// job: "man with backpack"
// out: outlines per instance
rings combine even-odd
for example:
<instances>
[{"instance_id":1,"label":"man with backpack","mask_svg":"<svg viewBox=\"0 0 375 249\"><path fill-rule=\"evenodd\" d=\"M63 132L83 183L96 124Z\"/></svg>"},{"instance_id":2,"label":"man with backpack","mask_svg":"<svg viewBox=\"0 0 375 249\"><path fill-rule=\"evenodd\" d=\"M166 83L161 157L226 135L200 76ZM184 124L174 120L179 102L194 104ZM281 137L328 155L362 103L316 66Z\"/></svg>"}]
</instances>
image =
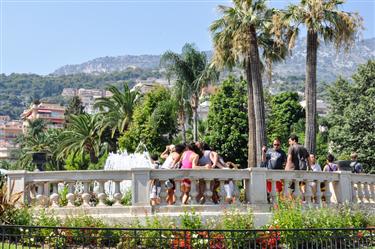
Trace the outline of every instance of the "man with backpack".
<instances>
[{"instance_id":1,"label":"man with backpack","mask_svg":"<svg viewBox=\"0 0 375 249\"><path fill-rule=\"evenodd\" d=\"M309 155L309 153L306 148L298 143L298 137L294 134L290 136L288 141L290 146L288 150L287 162L286 165L285 170L289 171L294 170L307 170L309 167L308 159Z\"/></svg>"},{"instance_id":2,"label":"man with backpack","mask_svg":"<svg viewBox=\"0 0 375 249\"><path fill-rule=\"evenodd\" d=\"M287 171L300 170L306 170L309 168L309 164L308 160L309 154L306 148L298 143L298 138L296 135L292 134L289 138L288 142L290 146L288 150L288 154L287 159L285 170ZM295 189L295 185L294 182L292 182L289 187L293 193ZM304 191L304 183L300 183L301 189L303 193Z\"/></svg>"},{"instance_id":3,"label":"man with backpack","mask_svg":"<svg viewBox=\"0 0 375 249\"><path fill-rule=\"evenodd\" d=\"M356 154L355 152L351 154L351 161L350 165L352 169L352 173L362 173L363 169L363 168L362 164L358 162L358 157L357 152Z\"/></svg>"}]
</instances>

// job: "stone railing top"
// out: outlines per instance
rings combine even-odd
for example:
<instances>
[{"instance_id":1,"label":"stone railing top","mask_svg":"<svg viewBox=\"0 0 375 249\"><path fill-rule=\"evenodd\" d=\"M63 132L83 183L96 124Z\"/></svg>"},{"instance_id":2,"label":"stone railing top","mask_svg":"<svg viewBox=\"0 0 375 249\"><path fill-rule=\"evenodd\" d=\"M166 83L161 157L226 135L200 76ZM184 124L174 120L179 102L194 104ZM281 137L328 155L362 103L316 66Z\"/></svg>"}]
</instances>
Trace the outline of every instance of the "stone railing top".
<instances>
[{"instance_id":1,"label":"stone railing top","mask_svg":"<svg viewBox=\"0 0 375 249\"><path fill-rule=\"evenodd\" d=\"M52 182L63 181L67 182L72 181L90 181L94 180L99 181L114 180L112 181L132 180L132 174L138 173L136 172L149 174L150 179L160 179L160 180L189 178L192 179L218 179L224 180L228 179L239 180L245 180L250 179L250 172L260 172L264 173L267 179L280 180L280 179L291 180L295 179L300 180L319 180L338 181L341 174L342 175L350 175L352 182L360 182L375 183L375 175L365 174L353 174L347 171L327 172L297 171L269 170L262 168L236 169L204 169L198 170L194 169L184 170L166 170L162 169L156 170L148 168L133 168L135 169L123 170L89 170L67 171L47 171L39 172L17 171L11 171L7 172L7 175L14 178L24 177L25 182Z\"/></svg>"},{"instance_id":2,"label":"stone railing top","mask_svg":"<svg viewBox=\"0 0 375 249\"><path fill-rule=\"evenodd\" d=\"M225 180L229 179L238 180L249 179L250 177L249 170L247 169L238 170L226 169L213 169L215 170L207 169L197 170L193 169L189 170L166 170L160 169L162 170L151 170L150 175L150 179L156 179L165 180L173 178L174 179L181 179L185 178L194 179L221 179Z\"/></svg>"},{"instance_id":3,"label":"stone railing top","mask_svg":"<svg viewBox=\"0 0 375 249\"><path fill-rule=\"evenodd\" d=\"M48 171L38 172L16 171L11 171L7 173L8 176L15 177L19 177L23 176L26 182L32 182L36 181L40 182L44 181L45 182L68 181L84 181L99 180L97 181L104 180L132 180L132 175L131 177L132 171L139 170L137 169L133 170L113 170L109 171L101 170L91 170L69 171Z\"/></svg>"}]
</instances>

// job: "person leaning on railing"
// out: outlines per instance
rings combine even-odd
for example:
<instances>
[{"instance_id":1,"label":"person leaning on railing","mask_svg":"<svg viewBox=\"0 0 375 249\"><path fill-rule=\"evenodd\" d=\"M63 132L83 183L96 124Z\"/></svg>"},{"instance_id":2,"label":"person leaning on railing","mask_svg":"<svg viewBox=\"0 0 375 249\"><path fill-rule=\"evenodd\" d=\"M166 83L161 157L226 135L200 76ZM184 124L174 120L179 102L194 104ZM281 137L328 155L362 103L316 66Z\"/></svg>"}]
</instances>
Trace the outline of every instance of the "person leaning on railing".
<instances>
[{"instance_id":1,"label":"person leaning on railing","mask_svg":"<svg viewBox=\"0 0 375 249\"><path fill-rule=\"evenodd\" d=\"M177 168L178 163L179 163L181 155L183 152L185 148L185 146L181 144L177 144L179 145L168 145L165 150L161 155L160 157L165 160L161 167L159 168L164 169L173 169ZM169 205L171 205L175 203L175 198L174 194L175 190L175 183L173 179L170 179L165 182L165 186L167 190L167 196L166 200Z\"/></svg>"},{"instance_id":2,"label":"person leaning on railing","mask_svg":"<svg viewBox=\"0 0 375 249\"><path fill-rule=\"evenodd\" d=\"M203 166L199 166L199 154L201 154L201 152L197 146L194 144L196 143L186 144L186 148L182 155L180 160L181 162L181 168L182 170L187 169L211 169L211 165L209 164ZM181 190L183 193L182 202L183 204L187 204L189 199L189 195L191 188L191 180L186 178L182 180L181 186Z\"/></svg>"}]
</instances>

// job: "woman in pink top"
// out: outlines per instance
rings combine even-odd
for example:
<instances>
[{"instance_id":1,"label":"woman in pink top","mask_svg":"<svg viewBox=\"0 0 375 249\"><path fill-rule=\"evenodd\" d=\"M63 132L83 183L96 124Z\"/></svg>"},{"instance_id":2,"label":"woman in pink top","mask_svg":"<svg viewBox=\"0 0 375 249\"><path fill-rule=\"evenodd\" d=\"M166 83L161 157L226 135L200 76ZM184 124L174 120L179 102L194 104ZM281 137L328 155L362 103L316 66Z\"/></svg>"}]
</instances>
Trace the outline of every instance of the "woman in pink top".
<instances>
[{"instance_id":1,"label":"woman in pink top","mask_svg":"<svg viewBox=\"0 0 375 249\"><path fill-rule=\"evenodd\" d=\"M200 150L198 148L194 143L190 144L187 144L185 152L182 154L181 159L181 169L197 169L202 168L198 163ZM181 187L181 191L184 193L182 198L182 202L183 204L187 204L191 187L191 181L188 179L184 179L182 182Z\"/></svg>"}]
</instances>

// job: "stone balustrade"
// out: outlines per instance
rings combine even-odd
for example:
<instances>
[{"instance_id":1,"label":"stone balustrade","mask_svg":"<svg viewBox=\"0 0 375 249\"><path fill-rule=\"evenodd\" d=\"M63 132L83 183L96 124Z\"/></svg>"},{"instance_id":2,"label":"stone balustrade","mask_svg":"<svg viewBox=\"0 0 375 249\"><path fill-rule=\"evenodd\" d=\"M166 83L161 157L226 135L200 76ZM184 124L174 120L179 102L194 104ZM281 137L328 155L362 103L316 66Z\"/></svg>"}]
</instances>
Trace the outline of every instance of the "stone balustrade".
<instances>
[{"instance_id":1,"label":"stone balustrade","mask_svg":"<svg viewBox=\"0 0 375 249\"><path fill-rule=\"evenodd\" d=\"M125 193L121 187L123 181L128 181L132 197L132 207L150 207L150 198L151 182L157 179L160 183L160 206L169 206L166 201L167 191L165 184L169 179L173 179L175 183L174 193L176 201L172 206L182 206L181 200L182 194L180 183L185 179L191 180L191 186L189 202L184 205L199 205L203 204L197 199L199 188L203 187L204 205L225 204L268 204L276 201L277 196L291 196L302 199L306 204L337 203L375 203L375 175L355 174L348 172L317 172L268 170L261 168L257 168L238 170L153 170L145 168L136 168L138 169L115 171L64 171L42 172L10 171L7 175L8 190L12 189L14 193L23 192L23 201L33 205L38 205L42 207L61 208L61 198L65 198L66 207L73 208L80 206L85 208L100 207L105 207L109 205L107 199L111 200L112 207L122 206L121 201ZM215 190L220 200L214 203L212 198ZM244 190L243 198L240 198L240 192L238 186L243 186ZM267 194L267 183L270 188ZM278 189L277 184L283 188ZM214 190L213 185L218 186Z\"/></svg>"}]
</instances>

